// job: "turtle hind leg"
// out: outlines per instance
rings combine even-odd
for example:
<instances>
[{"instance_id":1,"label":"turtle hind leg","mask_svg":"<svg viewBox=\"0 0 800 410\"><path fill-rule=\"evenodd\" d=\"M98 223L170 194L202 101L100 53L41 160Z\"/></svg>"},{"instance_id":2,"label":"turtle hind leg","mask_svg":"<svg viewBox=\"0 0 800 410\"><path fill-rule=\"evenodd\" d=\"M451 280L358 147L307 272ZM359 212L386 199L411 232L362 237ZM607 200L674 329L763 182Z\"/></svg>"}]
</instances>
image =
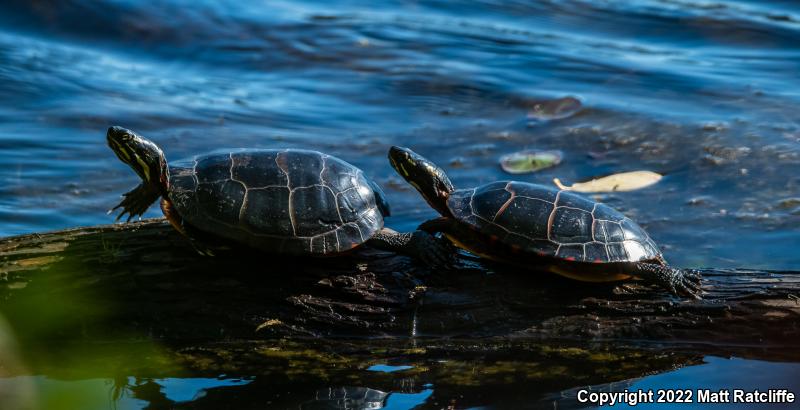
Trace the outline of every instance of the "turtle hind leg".
<instances>
[{"instance_id":1,"label":"turtle hind leg","mask_svg":"<svg viewBox=\"0 0 800 410\"><path fill-rule=\"evenodd\" d=\"M212 236L190 225L184 223L180 231L189 241L195 251L199 254L205 256L217 256L218 253L228 251L232 249L227 242L224 242L220 239Z\"/></svg>"},{"instance_id":2,"label":"turtle hind leg","mask_svg":"<svg viewBox=\"0 0 800 410\"><path fill-rule=\"evenodd\" d=\"M218 249L205 243L195 239L187 236L187 238L195 251L199 254L203 256L214 257Z\"/></svg>"},{"instance_id":3,"label":"turtle hind leg","mask_svg":"<svg viewBox=\"0 0 800 410\"><path fill-rule=\"evenodd\" d=\"M696 299L700 299L702 293L701 288L702 278L698 271L675 268L658 264L638 262L631 265L632 267L630 274L650 283L655 284L669 291L673 294L679 296L688 296Z\"/></svg>"},{"instance_id":4,"label":"turtle hind leg","mask_svg":"<svg viewBox=\"0 0 800 410\"><path fill-rule=\"evenodd\" d=\"M115 207L108 211L109 214L120 208L123 208L116 218L118 222L127 212L128 216L126 222L130 221L135 216L141 216L149 207L152 203L156 201L161 194L158 189L148 184L142 183L132 190L124 194L121 202Z\"/></svg>"},{"instance_id":5,"label":"turtle hind leg","mask_svg":"<svg viewBox=\"0 0 800 410\"><path fill-rule=\"evenodd\" d=\"M186 223L169 200L161 198L161 208L166 218L175 229L182 235L187 238L195 251L199 254L205 256L215 256L217 251L230 249L222 244L213 244L214 240L207 234Z\"/></svg>"}]
</instances>

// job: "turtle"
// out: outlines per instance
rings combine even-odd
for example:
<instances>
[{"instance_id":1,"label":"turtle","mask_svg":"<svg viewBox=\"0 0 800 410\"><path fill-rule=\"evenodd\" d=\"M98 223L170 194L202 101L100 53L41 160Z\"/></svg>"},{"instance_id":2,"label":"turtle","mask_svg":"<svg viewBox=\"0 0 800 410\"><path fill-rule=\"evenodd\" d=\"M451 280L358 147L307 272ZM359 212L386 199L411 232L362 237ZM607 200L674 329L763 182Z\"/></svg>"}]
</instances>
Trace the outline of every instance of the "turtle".
<instances>
[{"instance_id":1,"label":"turtle","mask_svg":"<svg viewBox=\"0 0 800 410\"><path fill-rule=\"evenodd\" d=\"M643 228L615 209L570 191L542 185L517 181L498 181L467 189L456 189L443 170L432 162L408 148L392 146L388 155L392 167L408 182L415 187L433 209L441 213L440 217L422 223L418 229L434 234L441 234L457 247L483 258L498 262L555 273L576 280L592 282L610 282L636 279L660 286L675 295L700 298L701 276L699 272L670 267L656 244L648 235Z\"/></svg>"},{"instance_id":2,"label":"turtle","mask_svg":"<svg viewBox=\"0 0 800 410\"><path fill-rule=\"evenodd\" d=\"M241 245L263 251L289 255L331 256L347 252L366 243L376 248L406 254L432 265L447 261L449 245L422 231L399 233L384 226L384 217L390 216L390 208L381 188L358 168L334 156L311 150L297 149L246 149L218 150L179 161L168 163L162 150L153 142L125 128L113 126L107 130L107 142L118 158L133 169L143 181L124 195L122 201L108 213L122 208L116 220L128 213L128 221L135 216L140 216L159 198L162 211L173 227L188 238L201 254L212 255L221 249L230 249Z\"/></svg>"}]
</instances>

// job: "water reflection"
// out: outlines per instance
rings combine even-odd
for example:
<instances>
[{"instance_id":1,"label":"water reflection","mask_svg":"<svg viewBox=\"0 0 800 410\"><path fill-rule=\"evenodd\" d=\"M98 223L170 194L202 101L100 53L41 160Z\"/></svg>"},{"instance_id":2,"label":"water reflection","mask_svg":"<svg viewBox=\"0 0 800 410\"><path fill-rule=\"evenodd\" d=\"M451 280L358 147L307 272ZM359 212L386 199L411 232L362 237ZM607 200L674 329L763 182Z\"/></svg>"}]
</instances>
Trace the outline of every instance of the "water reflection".
<instances>
[{"instance_id":1,"label":"water reflection","mask_svg":"<svg viewBox=\"0 0 800 410\"><path fill-rule=\"evenodd\" d=\"M317 391L316 395L314 399L301 405L301 409L315 410L330 409L382 409L386 408L386 400L389 395L389 393L364 387L341 387L339 388L328 388Z\"/></svg>"},{"instance_id":2,"label":"water reflection","mask_svg":"<svg viewBox=\"0 0 800 410\"><path fill-rule=\"evenodd\" d=\"M543 401L552 392L587 383L596 384L633 378L695 363L698 359L692 354L668 353L618 346L581 347L500 341L464 341L458 342L385 340L380 342L365 340L293 341L219 342L186 346L135 342L123 339L118 342L52 346L29 347L24 355L30 366L0 376L0 392L5 393L4 410L129 409L312 408L378 408L401 409L422 405L433 409L453 404L458 408L488 405L512 406ZM384 363L409 363L400 369Z\"/></svg>"},{"instance_id":3,"label":"water reflection","mask_svg":"<svg viewBox=\"0 0 800 410\"><path fill-rule=\"evenodd\" d=\"M413 369L413 366L403 365L393 365L377 364L369 367L367 370L372 371L385 372L389 373L406 370Z\"/></svg>"},{"instance_id":4,"label":"water reflection","mask_svg":"<svg viewBox=\"0 0 800 410\"><path fill-rule=\"evenodd\" d=\"M56 379L44 376L21 376L0 378L0 391L17 392L16 388L25 384L34 385L38 401L26 401L4 401L4 410L75 409L91 410L118 409L216 409L225 408L248 409L279 408L323 409L386 409L487 407L492 408L553 408L574 409L587 407L577 401L577 390L586 389L593 392L674 388L679 389L787 389L797 394L800 390L800 365L738 358L724 358L709 356L698 364L650 376L618 379L613 382L586 386L581 384L581 375L576 373L537 379L513 376L513 372L499 370L496 363L483 361L473 370L484 376L479 390L464 374L447 375L442 371L447 367L427 362L427 367L411 376L370 377L369 372L356 369L344 369L329 382L310 375L285 379L281 373L267 373L244 378L146 378L129 376L122 379L124 386L110 379ZM773 409L794 408L793 404L751 407ZM700 403L685 404L685 408L703 408ZM741 408L736 405L715 404L720 408ZM641 402L642 408L662 408ZM351 384L337 385L337 380L348 380ZM560 393L551 393L559 386L565 387ZM742 374L749 375L746 382L741 379ZM460 382L452 376L467 378Z\"/></svg>"}]
</instances>

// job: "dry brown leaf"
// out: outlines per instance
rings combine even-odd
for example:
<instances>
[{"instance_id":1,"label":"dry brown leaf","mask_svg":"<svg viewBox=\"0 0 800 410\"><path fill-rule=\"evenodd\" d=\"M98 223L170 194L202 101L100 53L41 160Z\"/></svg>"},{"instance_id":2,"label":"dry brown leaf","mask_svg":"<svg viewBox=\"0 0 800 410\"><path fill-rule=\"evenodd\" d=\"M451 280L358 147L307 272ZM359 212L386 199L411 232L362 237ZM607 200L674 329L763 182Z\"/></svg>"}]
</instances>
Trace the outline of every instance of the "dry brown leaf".
<instances>
[{"instance_id":1,"label":"dry brown leaf","mask_svg":"<svg viewBox=\"0 0 800 410\"><path fill-rule=\"evenodd\" d=\"M565 186L557 177L553 181L560 189L586 193L593 192L611 192L630 191L645 188L658 182L663 176L659 174L651 171L640 170L615 174L595 179L585 182L574 183L572 186Z\"/></svg>"}]
</instances>

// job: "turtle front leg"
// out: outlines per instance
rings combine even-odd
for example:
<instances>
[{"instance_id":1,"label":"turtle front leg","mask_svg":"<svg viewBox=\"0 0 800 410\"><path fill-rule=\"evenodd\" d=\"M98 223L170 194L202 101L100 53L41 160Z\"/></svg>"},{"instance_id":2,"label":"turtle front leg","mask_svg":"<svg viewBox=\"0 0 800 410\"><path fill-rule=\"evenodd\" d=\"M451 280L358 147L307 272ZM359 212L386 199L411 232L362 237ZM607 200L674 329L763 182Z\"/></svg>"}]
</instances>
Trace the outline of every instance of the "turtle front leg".
<instances>
[{"instance_id":1,"label":"turtle front leg","mask_svg":"<svg viewBox=\"0 0 800 410\"><path fill-rule=\"evenodd\" d=\"M451 262L451 252L448 245L444 240L437 238L426 232L419 230L408 233L400 233L388 228L384 228L367 241L368 245L378 249L385 250L402 254L415 258L428 265L439 268L449 266Z\"/></svg>"},{"instance_id":2,"label":"turtle front leg","mask_svg":"<svg viewBox=\"0 0 800 410\"><path fill-rule=\"evenodd\" d=\"M160 205L163 213L168 221L177 231L183 235L189 237L184 227L183 219L177 211L171 202L165 198L162 198Z\"/></svg>"},{"instance_id":3,"label":"turtle front leg","mask_svg":"<svg viewBox=\"0 0 800 410\"><path fill-rule=\"evenodd\" d=\"M698 271L688 270L648 263L633 263L632 275L650 283L655 284L669 291L673 294L679 296L688 296L697 299L701 298L701 288L702 278Z\"/></svg>"},{"instance_id":4,"label":"turtle front leg","mask_svg":"<svg viewBox=\"0 0 800 410\"><path fill-rule=\"evenodd\" d=\"M128 212L127 222L135 216L141 216L149 207L152 203L156 201L161 194L158 189L149 184L143 183L123 195L123 200L116 206L108 211L109 214L120 208L124 208L115 219L118 221Z\"/></svg>"}]
</instances>

